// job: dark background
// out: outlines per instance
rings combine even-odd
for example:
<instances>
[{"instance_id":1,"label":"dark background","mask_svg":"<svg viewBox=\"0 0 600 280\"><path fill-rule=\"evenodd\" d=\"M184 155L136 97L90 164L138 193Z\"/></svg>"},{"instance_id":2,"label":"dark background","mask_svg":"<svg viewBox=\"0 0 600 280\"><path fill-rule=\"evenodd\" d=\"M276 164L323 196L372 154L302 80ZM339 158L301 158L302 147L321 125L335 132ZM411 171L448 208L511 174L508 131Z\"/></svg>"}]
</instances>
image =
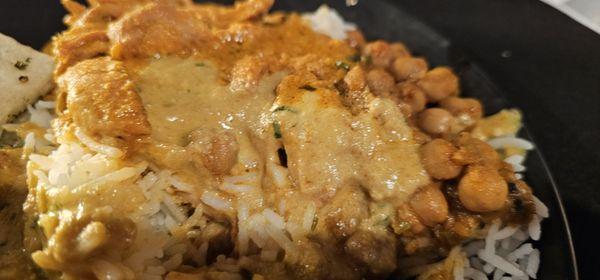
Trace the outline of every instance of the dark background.
<instances>
[{"instance_id":1,"label":"dark background","mask_svg":"<svg viewBox=\"0 0 600 280\"><path fill-rule=\"evenodd\" d=\"M581 279L599 279L600 271L600 188L600 36L552 8L536 0L402 0L394 2L435 29L468 54L497 82L508 95L509 100L525 112L525 121L547 162L557 184L564 203L572 231ZM501 55L507 50L511 57L505 58Z\"/></svg>"},{"instance_id":2,"label":"dark background","mask_svg":"<svg viewBox=\"0 0 600 280\"><path fill-rule=\"evenodd\" d=\"M598 255L600 248L600 187L600 95L600 36L538 0L388 0L428 24L476 62L508 96L509 101L525 112L525 121L537 144L544 155L560 190L570 223L582 279L597 279L600 274L600 263ZM55 31L62 29L59 19L64 12L59 9L48 9L39 4L48 0L0 0L0 32L9 34L26 44L39 48Z\"/></svg>"}]
</instances>

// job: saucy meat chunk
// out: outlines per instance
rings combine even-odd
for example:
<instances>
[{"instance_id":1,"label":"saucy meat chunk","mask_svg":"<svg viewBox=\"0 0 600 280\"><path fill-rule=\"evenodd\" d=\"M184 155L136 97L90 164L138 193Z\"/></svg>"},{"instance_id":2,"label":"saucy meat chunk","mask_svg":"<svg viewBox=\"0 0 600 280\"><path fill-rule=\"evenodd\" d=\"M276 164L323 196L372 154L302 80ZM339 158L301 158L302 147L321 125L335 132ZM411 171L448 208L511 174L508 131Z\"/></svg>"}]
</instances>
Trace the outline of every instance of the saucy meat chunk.
<instances>
[{"instance_id":1,"label":"saucy meat chunk","mask_svg":"<svg viewBox=\"0 0 600 280\"><path fill-rule=\"evenodd\" d=\"M78 127L84 128L86 132L94 136L107 136L131 139L149 134L151 130L141 99L136 92L135 86L126 71L122 63L105 57L83 61L70 68L58 79L59 89L65 93L67 113Z\"/></svg>"}]
</instances>

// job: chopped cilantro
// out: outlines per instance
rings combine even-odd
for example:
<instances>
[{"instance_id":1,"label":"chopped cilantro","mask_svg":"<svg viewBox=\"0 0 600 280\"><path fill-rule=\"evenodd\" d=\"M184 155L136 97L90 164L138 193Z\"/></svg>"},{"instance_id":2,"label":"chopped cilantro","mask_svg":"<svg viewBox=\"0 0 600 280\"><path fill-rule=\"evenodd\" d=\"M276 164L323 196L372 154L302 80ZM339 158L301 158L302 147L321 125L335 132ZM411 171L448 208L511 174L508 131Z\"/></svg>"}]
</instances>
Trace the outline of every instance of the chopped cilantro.
<instances>
[{"instance_id":1,"label":"chopped cilantro","mask_svg":"<svg viewBox=\"0 0 600 280\"><path fill-rule=\"evenodd\" d=\"M350 67L346 62L342 61L337 61L335 64L337 68L347 70L345 71L349 71L350 69Z\"/></svg>"},{"instance_id":2,"label":"chopped cilantro","mask_svg":"<svg viewBox=\"0 0 600 280\"><path fill-rule=\"evenodd\" d=\"M277 120L273 122L274 136L277 140L278 139L282 138L281 127L280 128L280 124Z\"/></svg>"},{"instance_id":3,"label":"chopped cilantro","mask_svg":"<svg viewBox=\"0 0 600 280\"><path fill-rule=\"evenodd\" d=\"M362 56L361 58L361 62L362 62L368 65L372 64L372 57L369 55L365 55L367 56Z\"/></svg>"},{"instance_id":4,"label":"chopped cilantro","mask_svg":"<svg viewBox=\"0 0 600 280\"><path fill-rule=\"evenodd\" d=\"M203 67L207 65L203 62L198 62L200 63L196 63L195 66L199 67Z\"/></svg>"},{"instance_id":5,"label":"chopped cilantro","mask_svg":"<svg viewBox=\"0 0 600 280\"><path fill-rule=\"evenodd\" d=\"M294 113L296 113L298 112L294 109L290 107L286 106L280 106L276 108L273 112L286 111Z\"/></svg>"}]
</instances>

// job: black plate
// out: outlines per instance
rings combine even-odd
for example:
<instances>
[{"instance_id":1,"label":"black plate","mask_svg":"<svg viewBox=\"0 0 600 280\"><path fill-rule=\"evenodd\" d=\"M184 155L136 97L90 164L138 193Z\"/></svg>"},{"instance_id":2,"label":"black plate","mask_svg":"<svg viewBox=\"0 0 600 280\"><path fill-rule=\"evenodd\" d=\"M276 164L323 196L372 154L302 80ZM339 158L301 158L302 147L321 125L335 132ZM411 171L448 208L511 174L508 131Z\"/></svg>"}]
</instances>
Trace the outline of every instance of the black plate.
<instances>
[{"instance_id":1,"label":"black plate","mask_svg":"<svg viewBox=\"0 0 600 280\"><path fill-rule=\"evenodd\" d=\"M432 65L451 65L460 76L464 95L476 97L482 100L488 113L493 113L503 108L511 107L510 101L506 99L506 95L494 81L471 59L460 50L454 47L451 42L393 3L379 0L360 1L356 7L346 7L342 1L306 1L288 0L277 2L275 9L302 11L308 11L316 9L320 3L326 2L340 11L347 20L357 23L369 39L379 38L392 41L402 41L415 53L426 57ZM538 279L578 279L574 252L564 210L555 184L540 151L536 150L530 154L526 163L528 170L526 177L527 182L533 187L536 194L550 209L550 218L544 221L542 239L536 245L542 252L541 265ZM59 20L65 12L58 4L59 0L53 1L42 0L32 1L5 0L0 3L0 32L14 37L21 42L39 48L56 32L64 29ZM526 128L521 137L532 139Z\"/></svg>"}]
</instances>

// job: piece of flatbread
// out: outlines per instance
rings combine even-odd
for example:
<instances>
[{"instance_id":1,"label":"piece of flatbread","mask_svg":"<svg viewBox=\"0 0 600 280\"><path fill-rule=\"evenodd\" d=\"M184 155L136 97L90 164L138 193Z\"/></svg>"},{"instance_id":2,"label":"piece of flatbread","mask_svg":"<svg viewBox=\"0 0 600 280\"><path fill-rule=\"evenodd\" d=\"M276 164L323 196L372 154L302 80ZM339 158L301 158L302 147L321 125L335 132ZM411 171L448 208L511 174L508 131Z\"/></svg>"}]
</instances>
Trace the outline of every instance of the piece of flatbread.
<instances>
[{"instance_id":1,"label":"piece of flatbread","mask_svg":"<svg viewBox=\"0 0 600 280\"><path fill-rule=\"evenodd\" d=\"M51 89L54 65L53 58L29 47L21 44L12 38L4 35L0 33L0 125L5 123L17 114L23 111L27 105L35 101L41 96L47 93Z\"/></svg>"}]
</instances>

